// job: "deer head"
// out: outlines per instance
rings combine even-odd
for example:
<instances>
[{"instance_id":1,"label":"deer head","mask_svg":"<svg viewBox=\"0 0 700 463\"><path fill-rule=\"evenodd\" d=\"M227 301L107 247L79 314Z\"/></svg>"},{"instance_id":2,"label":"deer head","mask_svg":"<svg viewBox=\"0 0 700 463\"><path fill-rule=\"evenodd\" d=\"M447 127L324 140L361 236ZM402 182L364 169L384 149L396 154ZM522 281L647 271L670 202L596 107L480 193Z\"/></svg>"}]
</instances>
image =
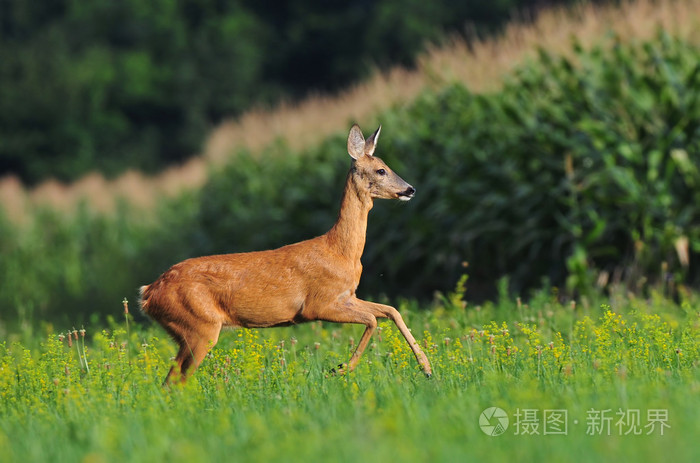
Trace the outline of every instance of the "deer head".
<instances>
[{"instance_id":1,"label":"deer head","mask_svg":"<svg viewBox=\"0 0 700 463\"><path fill-rule=\"evenodd\" d=\"M381 129L381 125L366 141L359 126L355 123L350 131L348 139L348 153L353 159L352 174L355 184L369 193L372 198L409 200L415 195L415 189L395 173L380 159L373 155Z\"/></svg>"}]
</instances>

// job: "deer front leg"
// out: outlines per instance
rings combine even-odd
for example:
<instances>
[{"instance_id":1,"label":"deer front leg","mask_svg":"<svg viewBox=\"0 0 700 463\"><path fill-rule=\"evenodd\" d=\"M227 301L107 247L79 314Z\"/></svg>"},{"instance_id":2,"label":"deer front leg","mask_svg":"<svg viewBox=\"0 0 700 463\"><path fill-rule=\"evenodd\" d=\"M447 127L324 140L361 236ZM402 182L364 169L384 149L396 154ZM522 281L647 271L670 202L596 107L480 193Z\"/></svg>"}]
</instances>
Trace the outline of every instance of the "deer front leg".
<instances>
[{"instance_id":1,"label":"deer front leg","mask_svg":"<svg viewBox=\"0 0 700 463\"><path fill-rule=\"evenodd\" d=\"M357 299L357 306L378 318L388 318L392 320L407 341L413 352L418 362L421 366L426 376L431 378L432 374L432 369L427 357L422 350L403 320L399 312L393 307L386 305L374 303Z\"/></svg>"}]
</instances>

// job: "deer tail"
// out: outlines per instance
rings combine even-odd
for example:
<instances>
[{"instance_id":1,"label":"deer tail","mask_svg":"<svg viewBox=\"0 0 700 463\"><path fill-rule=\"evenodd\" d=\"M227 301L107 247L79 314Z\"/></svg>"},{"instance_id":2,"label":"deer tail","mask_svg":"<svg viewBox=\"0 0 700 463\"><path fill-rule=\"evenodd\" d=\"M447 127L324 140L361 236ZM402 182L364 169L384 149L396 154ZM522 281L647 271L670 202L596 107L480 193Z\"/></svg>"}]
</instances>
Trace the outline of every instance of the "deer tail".
<instances>
[{"instance_id":1,"label":"deer tail","mask_svg":"<svg viewBox=\"0 0 700 463\"><path fill-rule=\"evenodd\" d=\"M140 287L139 292L140 295L139 300L139 306L144 314L148 314L149 310L149 298L151 297L153 289L153 285L145 285Z\"/></svg>"}]
</instances>

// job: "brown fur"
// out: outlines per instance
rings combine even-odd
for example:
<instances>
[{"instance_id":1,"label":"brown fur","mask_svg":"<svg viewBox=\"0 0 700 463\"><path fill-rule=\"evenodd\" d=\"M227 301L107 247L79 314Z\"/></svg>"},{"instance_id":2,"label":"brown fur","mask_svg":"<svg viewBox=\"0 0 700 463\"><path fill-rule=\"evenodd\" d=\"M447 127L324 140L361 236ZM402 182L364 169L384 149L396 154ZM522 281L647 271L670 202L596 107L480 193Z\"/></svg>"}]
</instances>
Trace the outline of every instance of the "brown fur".
<instances>
[{"instance_id":1,"label":"brown fur","mask_svg":"<svg viewBox=\"0 0 700 463\"><path fill-rule=\"evenodd\" d=\"M365 243L368 214L372 207L374 198L409 199L416 191L387 167L385 163L373 155L380 128L366 142L356 124L351 130L348 140L348 152L354 160L347 178L338 219L330 231L319 237L267 251L209 256L189 259L174 265L150 285L141 288L141 303L143 311L161 324L179 345L176 363L166 378L166 384L178 378L181 382L199 365L208 351L216 344L222 327L259 328L290 325L315 320L343 323L365 324L366 329L347 367L351 371L355 368L377 325L377 318L391 318L406 339L427 376L431 374L430 364L395 308L358 299L355 294L362 271L361 258Z\"/></svg>"}]
</instances>

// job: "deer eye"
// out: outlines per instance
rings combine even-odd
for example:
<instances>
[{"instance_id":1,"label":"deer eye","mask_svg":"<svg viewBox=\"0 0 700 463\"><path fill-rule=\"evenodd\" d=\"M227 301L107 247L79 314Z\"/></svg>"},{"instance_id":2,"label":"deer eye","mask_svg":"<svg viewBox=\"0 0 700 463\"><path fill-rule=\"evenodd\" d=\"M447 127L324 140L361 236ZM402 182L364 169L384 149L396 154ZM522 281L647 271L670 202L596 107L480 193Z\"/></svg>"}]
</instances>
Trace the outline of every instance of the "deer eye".
<instances>
[{"instance_id":1,"label":"deer eye","mask_svg":"<svg viewBox=\"0 0 700 463\"><path fill-rule=\"evenodd\" d=\"M376 173L382 176L386 175L386 173L385 169L380 169L376 171Z\"/></svg>"}]
</instances>

